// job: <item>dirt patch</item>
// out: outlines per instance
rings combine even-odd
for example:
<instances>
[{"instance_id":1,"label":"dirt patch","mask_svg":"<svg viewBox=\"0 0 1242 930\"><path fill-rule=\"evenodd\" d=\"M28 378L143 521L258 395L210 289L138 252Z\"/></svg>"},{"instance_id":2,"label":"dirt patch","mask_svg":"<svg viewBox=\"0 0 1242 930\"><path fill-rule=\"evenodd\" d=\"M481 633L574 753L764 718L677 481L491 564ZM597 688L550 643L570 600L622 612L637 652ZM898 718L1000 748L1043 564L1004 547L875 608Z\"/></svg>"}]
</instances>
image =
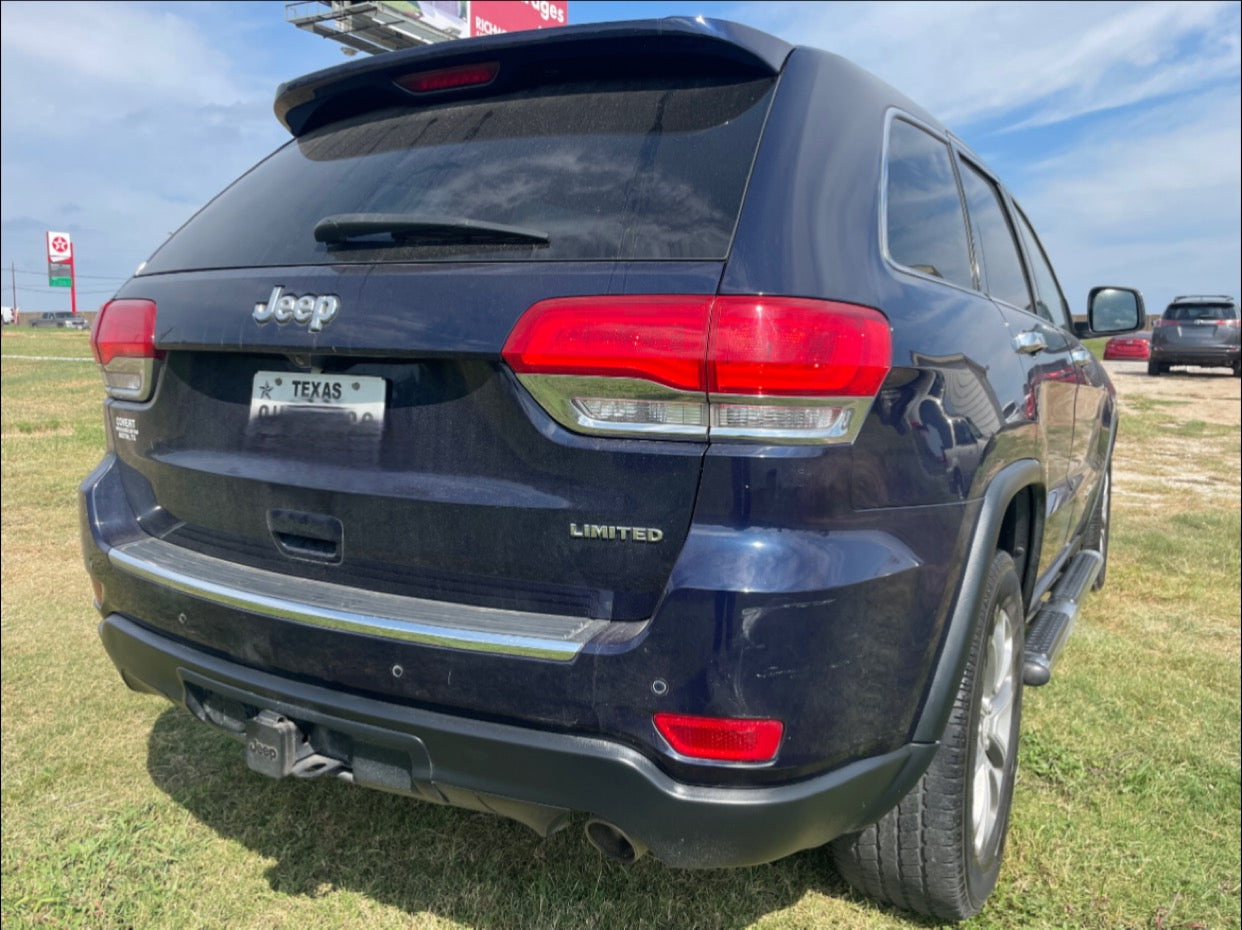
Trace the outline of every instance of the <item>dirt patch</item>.
<instances>
[{"instance_id":1,"label":"dirt patch","mask_svg":"<svg viewBox=\"0 0 1242 930\"><path fill-rule=\"evenodd\" d=\"M1242 381L1227 370L1177 370L1164 376L1148 376L1145 362L1105 362L1117 392L1122 424L1113 465L1114 488L1128 503L1152 511L1193 504L1230 509L1239 508L1242 467L1242 432ZM1142 415L1150 424L1154 407L1158 412L1159 431L1126 430L1127 418Z\"/></svg>"},{"instance_id":2,"label":"dirt patch","mask_svg":"<svg viewBox=\"0 0 1242 930\"><path fill-rule=\"evenodd\" d=\"M1153 377L1146 373L1146 363L1109 361L1104 364L1117 390L1122 415L1135 398L1145 398L1183 406L1169 406L1170 414L1181 420L1198 420L1208 423L1237 427L1242 424L1242 379L1234 377L1228 369L1177 369L1167 374Z\"/></svg>"}]
</instances>

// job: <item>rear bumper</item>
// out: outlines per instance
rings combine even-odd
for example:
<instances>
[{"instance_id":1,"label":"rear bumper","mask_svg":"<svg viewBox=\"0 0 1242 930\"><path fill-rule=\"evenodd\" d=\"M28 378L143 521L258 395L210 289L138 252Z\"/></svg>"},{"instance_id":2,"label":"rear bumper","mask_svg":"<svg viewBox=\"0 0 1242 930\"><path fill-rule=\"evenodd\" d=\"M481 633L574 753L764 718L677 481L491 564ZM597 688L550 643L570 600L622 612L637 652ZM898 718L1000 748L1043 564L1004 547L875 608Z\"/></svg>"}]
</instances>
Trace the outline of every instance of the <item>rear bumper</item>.
<instances>
[{"instance_id":1,"label":"rear bumper","mask_svg":"<svg viewBox=\"0 0 1242 930\"><path fill-rule=\"evenodd\" d=\"M1236 363L1242 353L1242 349L1237 345L1211 345L1193 346L1189 345L1165 346L1153 344L1150 353L1150 360L1171 365L1191 365L1205 367L1229 367Z\"/></svg>"},{"instance_id":2,"label":"rear bumper","mask_svg":"<svg viewBox=\"0 0 1242 930\"><path fill-rule=\"evenodd\" d=\"M683 867L745 866L769 861L821 844L874 820L905 794L929 764L936 746L914 743L793 784L746 787L709 787L678 782L634 749L608 740L450 715L327 688L249 668L147 628L122 615L109 614L99 628L105 648L131 689L161 694L199 718L239 737L245 733L245 721L268 709L295 721L319 753L339 760L352 781L434 802L501 813L547 833L564 824L569 813L582 812L612 823L668 865Z\"/></svg>"}]
</instances>

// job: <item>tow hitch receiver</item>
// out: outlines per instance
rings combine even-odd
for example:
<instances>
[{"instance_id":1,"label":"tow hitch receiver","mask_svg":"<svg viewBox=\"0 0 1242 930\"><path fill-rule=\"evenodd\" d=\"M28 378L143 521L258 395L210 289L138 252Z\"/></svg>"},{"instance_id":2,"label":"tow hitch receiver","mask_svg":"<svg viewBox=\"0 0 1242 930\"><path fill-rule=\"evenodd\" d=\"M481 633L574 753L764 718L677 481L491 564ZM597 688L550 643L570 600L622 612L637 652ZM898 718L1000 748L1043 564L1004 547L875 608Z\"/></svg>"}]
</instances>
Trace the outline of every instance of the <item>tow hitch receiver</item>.
<instances>
[{"instance_id":1,"label":"tow hitch receiver","mask_svg":"<svg viewBox=\"0 0 1242 930\"><path fill-rule=\"evenodd\" d=\"M264 710L246 722L245 760L251 769L265 776L279 779L291 773L298 758L298 748L303 741L302 735L293 721L270 710Z\"/></svg>"}]
</instances>

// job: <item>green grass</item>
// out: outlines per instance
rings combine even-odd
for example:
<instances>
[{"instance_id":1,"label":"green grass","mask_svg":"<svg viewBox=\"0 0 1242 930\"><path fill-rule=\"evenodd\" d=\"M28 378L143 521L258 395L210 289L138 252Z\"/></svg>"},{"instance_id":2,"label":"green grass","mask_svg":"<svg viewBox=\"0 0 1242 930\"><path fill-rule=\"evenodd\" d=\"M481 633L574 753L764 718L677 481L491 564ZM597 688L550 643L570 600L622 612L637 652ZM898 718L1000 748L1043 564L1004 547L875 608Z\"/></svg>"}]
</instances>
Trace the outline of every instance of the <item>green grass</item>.
<instances>
[{"instance_id":1,"label":"green grass","mask_svg":"<svg viewBox=\"0 0 1242 930\"><path fill-rule=\"evenodd\" d=\"M545 840L509 821L326 782L268 781L246 771L237 745L151 697L126 691L100 646L77 542L76 485L98 460L103 446L100 377L89 364L21 361L18 354L70 357L88 354L85 334L51 332L12 338L3 338L3 505L2 692L3 926L7 928L353 927L384 928L840 928L933 926L853 896L818 850L767 866L736 871L676 872L648 858L628 869L603 862L574 829ZM1116 481L1108 587L1089 600L1050 687L1027 692L1018 789L1006 862L993 900L969 926L991 928L1227 928L1239 926L1240 775L1239 503L1237 467L1218 464L1236 461L1239 433L1169 403L1130 403L1117 450L1117 468L1140 477ZM1151 473L1155 436L1165 436L1177 462L1198 458L1228 493L1205 496L1172 494Z\"/></svg>"}]
</instances>

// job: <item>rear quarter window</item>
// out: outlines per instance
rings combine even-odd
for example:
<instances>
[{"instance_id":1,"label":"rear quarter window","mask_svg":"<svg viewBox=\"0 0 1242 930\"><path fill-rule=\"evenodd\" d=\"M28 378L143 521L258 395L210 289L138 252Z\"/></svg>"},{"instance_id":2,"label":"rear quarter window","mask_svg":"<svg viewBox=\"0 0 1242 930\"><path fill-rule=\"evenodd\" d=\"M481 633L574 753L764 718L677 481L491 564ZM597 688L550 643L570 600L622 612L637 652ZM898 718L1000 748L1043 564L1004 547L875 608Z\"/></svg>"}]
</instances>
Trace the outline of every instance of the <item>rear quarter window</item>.
<instances>
[{"instance_id":1,"label":"rear quarter window","mask_svg":"<svg viewBox=\"0 0 1242 930\"><path fill-rule=\"evenodd\" d=\"M967 240L965 219L948 145L905 120L895 119L890 124L887 150L886 219L887 250L892 260L911 269L969 288L974 287Z\"/></svg>"}]
</instances>

